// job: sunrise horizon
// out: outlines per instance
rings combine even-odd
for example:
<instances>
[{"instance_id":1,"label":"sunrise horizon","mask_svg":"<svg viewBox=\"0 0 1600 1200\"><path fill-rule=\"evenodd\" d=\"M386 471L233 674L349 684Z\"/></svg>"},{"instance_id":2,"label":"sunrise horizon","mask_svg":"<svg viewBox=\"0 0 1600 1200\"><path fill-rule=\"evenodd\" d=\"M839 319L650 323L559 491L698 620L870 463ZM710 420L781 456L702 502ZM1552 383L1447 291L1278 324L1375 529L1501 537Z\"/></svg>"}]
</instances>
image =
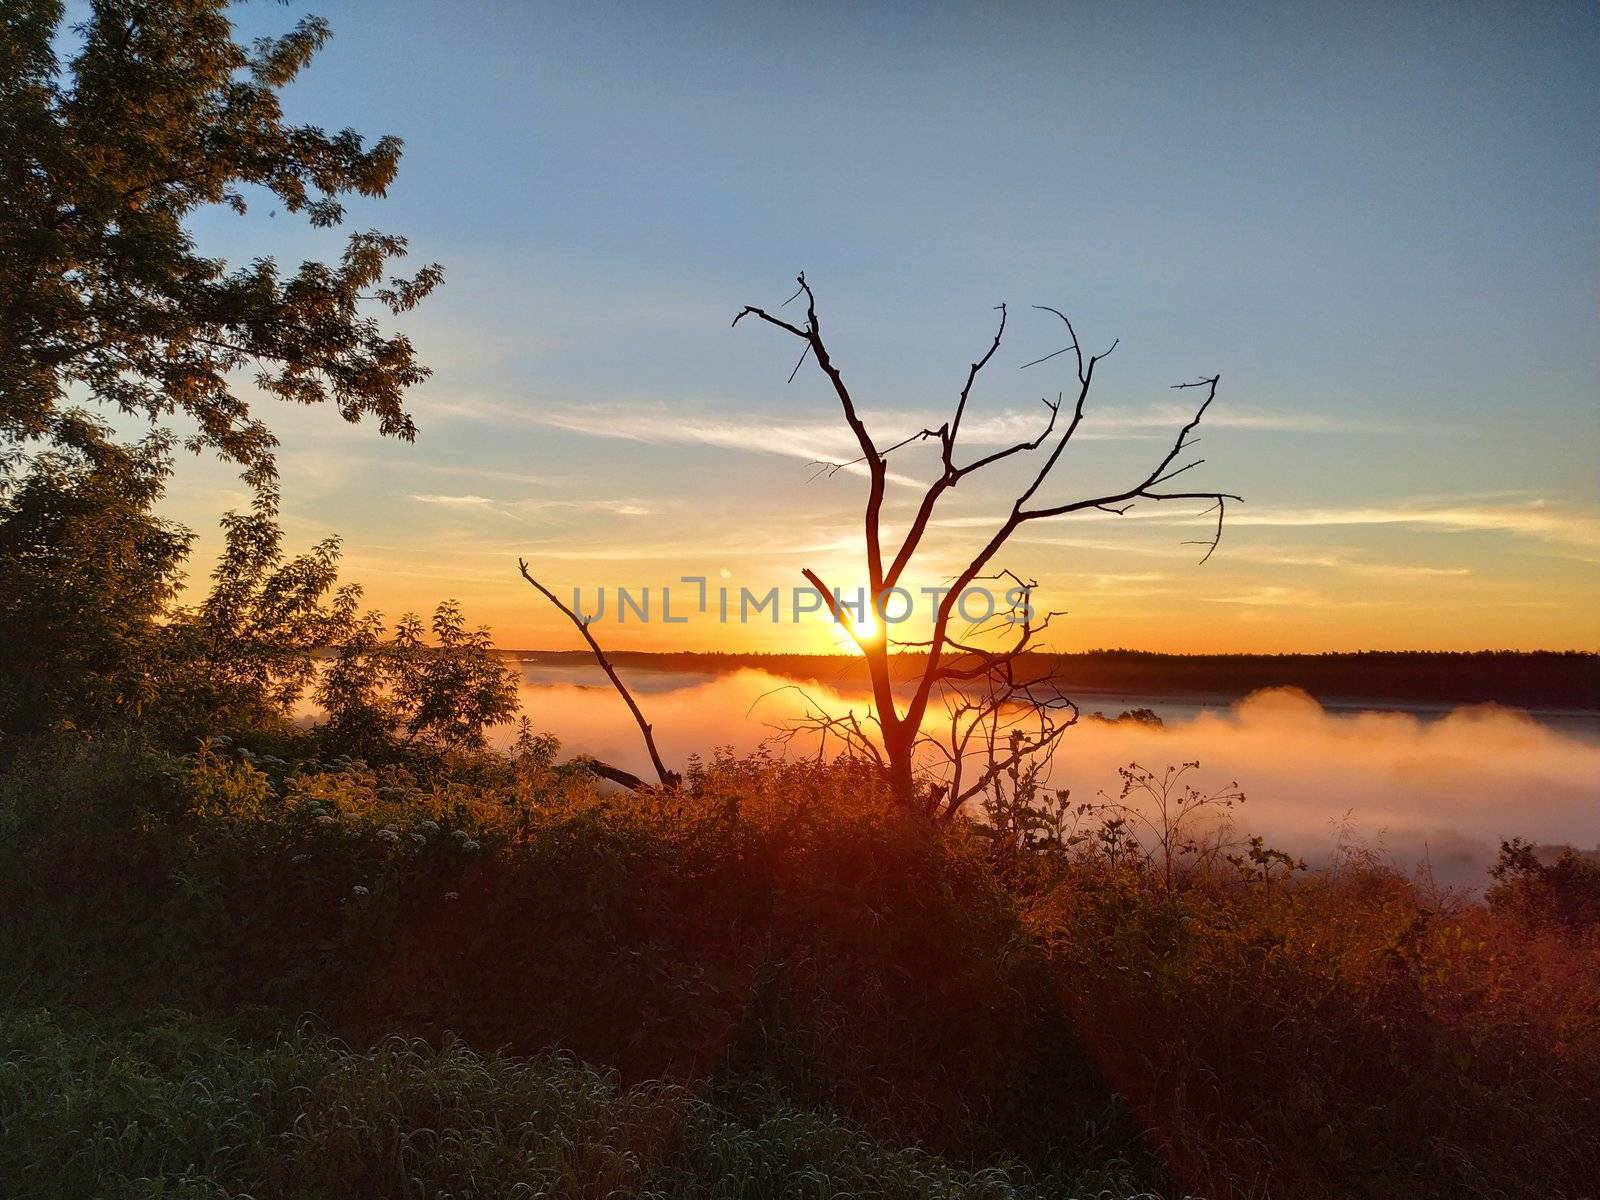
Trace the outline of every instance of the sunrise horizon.
<instances>
[{"instance_id":1,"label":"sunrise horizon","mask_svg":"<svg viewBox=\"0 0 1600 1200\"><path fill-rule=\"evenodd\" d=\"M291 405L273 414L287 546L343 537L343 572L390 619L452 596L505 645L561 647L573 632L516 574L520 556L558 591L665 587L698 575L760 590L798 586L805 568L846 589L864 584L860 511L867 483L829 383L780 327L730 321L748 304L795 318L795 274L811 279L832 351L869 430L886 446L940 423L1009 303L1006 339L973 386L958 452L975 458L1041 432L1050 402L1076 385L1060 312L1101 361L1074 445L1049 487L1120 486L1183 425L1192 393L1172 385L1220 375L1185 484L1237 493L1216 551L1198 567L1207 502L1137 503L1123 515L1091 510L1017 529L998 564L1038 580L1042 605L1069 613L1050 633L1063 650L1118 643L1165 653L1600 648L1600 506L1594 209L1600 197L1588 165L1594 68L1580 38L1545 36L1566 19L1473 8L1452 22L1358 7L1316 33L1289 13L1101 17L1040 9L929 16L924 43L897 55L900 21L887 10L854 12L834 55L790 42L772 16L718 4L718 23L743 51L729 57L647 7L592 16L469 9L442 31L421 6L400 4L383 13L336 5L324 62L284 90L287 115L326 114L404 134L404 158L391 196L348 200L348 224L404 228L413 266L438 259L446 278L434 297L397 321L433 372L406 393L414 444ZM955 575L1044 447L951 488L910 568L912 590ZM180 454L162 509L198 534L188 572L197 591L221 543L217 516L252 503L234 464ZM630 625L604 622L616 648L829 651L833 633L815 624ZM196 236L230 259L274 249L290 260L337 246L342 232L212 208L196 213ZM902 535L940 459L925 439L894 450L883 505L884 537ZM437 69L436 88L396 87L384 49L398 43L403 60ZM283 14L247 5L235 14L243 35L272 32ZM948 86L954 46L982 86L959 100ZM893 113L897 132L858 129L854 111ZM855 187L801 165L835 159ZM481 120L485 143L455 136ZM573 101L598 86L607 105Z\"/></svg>"}]
</instances>

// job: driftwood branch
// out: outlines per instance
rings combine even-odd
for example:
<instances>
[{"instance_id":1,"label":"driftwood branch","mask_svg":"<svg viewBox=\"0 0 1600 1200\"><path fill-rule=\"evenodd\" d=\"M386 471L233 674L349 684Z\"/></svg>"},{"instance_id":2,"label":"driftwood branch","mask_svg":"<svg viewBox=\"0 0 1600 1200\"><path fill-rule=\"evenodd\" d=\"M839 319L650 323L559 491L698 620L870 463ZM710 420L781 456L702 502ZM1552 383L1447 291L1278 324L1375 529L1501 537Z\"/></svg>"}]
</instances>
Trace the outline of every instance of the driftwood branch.
<instances>
[{"instance_id":1,"label":"driftwood branch","mask_svg":"<svg viewBox=\"0 0 1600 1200\"><path fill-rule=\"evenodd\" d=\"M588 623L564 603L549 589L531 575L527 562L519 558L519 570L525 580L566 616L582 635L600 666L626 704L639 729L661 786L672 790L681 783L681 775L669 769L664 763L654 739L653 728L588 627ZM643 781L630 773L593 760L590 765L596 774L634 790L643 786Z\"/></svg>"}]
</instances>

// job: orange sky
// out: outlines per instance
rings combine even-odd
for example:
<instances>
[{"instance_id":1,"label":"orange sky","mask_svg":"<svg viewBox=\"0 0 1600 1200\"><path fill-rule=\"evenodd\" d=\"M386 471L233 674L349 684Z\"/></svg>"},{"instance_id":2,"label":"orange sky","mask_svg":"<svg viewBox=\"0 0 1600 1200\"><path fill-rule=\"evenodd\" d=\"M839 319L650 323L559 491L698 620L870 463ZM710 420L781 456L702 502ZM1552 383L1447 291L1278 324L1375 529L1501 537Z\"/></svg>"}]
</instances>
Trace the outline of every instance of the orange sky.
<instances>
[{"instance_id":1,"label":"orange sky","mask_svg":"<svg viewBox=\"0 0 1600 1200\"><path fill-rule=\"evenodd\" d=\"M595 629L611 648L831 652L840 648L839 632L818 616L737 622L739 590L779 588L786 608L806 566L848 593L863 582L859 507L866 484L850 472L822 478L799 457L734 446L663 447L621 438L607 447L612 464L604 479L538 471L538 441L529 437L528 472L437 461L428 443L433 421L450 420L425 402L417 407L425 432L415 447L393 444L315 412L282 413L285 519L292 543L301 547L333 531L345 535L345 576L363 583L370 604L392 615L454 596L508 648L577 648L577 634L516 575L519 554L569 602L575 586L592 612L598 587L608 592L607 614ZM1221 546L1205 565L1187 541L1210 533L1199 504L1143 506L1121 518L1093 513L1024 526L998 562L1039 580L1038 606L1068 611L1053 629L1056 649L1118 646L1173 652L1269 652L1373 649L1600 648L1600 621L1591 602L1600 569L1600 521L1591 507L1528 493L1356 498L1342 506L1310 506L1272 495L1273 471L1284 454L1270 440L1315 440L1315 433L1264 435L1222 423L1207 439L1212 483L1226 482L1230 462L1257 483L1230 515ZM1010 476L992 488L951 494L906 580L911 591L941 582L959 568L1005 502ZM193 574L216 552L214 515L246 497L221 464L182 460L168 510L202 531ZM1142 439L1087 441L1064 464L1064 478L1112 478L1163 447ZM932 456L905 455L886 504L887 538L897 533L920 494L908 481L932 467ZM617 587L653 593L652 622L615 621ZM707 615L691 611L697 588L681 576L706 576L711 595ZM660 620L661 588L673 587L675 615L690 614L687 624ZM731 620L717 621L717 588L729 588ZM817 413L827 416L826 397L813 395ZM916 618L897 629L914 637Z\"/></svg>"},{"instance_id":2,"label":"orange sky","mask_svg":"<svg viewBox=\"0 0 1600 1200\"><path fill-rule=\"evenodd\" d=\"M946 6L914 19L885 4L840 8L825 39L796 38L790 19L762 6L727 6L712 40L672 6L458 6L446 24L427 5L344 6L325 56L284 97L291 119L403 136L406 154L389 197L351 201L348 226L406 234L416 259L444 264L445 285L401 324L435 375L411 397L421 437L401 446L319 410L262 412L283 441L284 520L297 545L342 533L348 574L390 616L455 596L507 646L575 646L575 636L515 574L519 554L560 589L663 586L689 574L756 589L796 586L805 566L848 588L859 582L861 476L815 469L857 455L825 383L783 332L729 321L747 303L777 308L806 270L834 356L883 444L945 419L1005 300L1013 313L1005 345L974 391L962 438L979 454L1038 430L1043 399L1071 386L1070 355L1018 370L1064 344L1047 304L1070 313L1089 350L1121 343L1099 371L1083 431L1050 495L1068 499L1140 477L1187 414L1177 381L1222 375L1188 483L1242 494L1216 556L1197 567L1195 505L1029 526L997 563L1040 580L1040 604L1068 611L1057 644L1177 651L1600 648L1600 364L1596 140L1600 50L1594 6L1480 6L1450 15L1358 5L1320 23L1277 9ZM345 232L218 210L195 221L201 250L228 260L337 258ZM836 640L820 623L721 626L604 624L614 647L828 650ZM914 571L918 585L946 576L1016 493L1016 475L956 488ZM227 469L186 460L174 480L169 511L204 534L194 572L204 576L220 511L246 498ZM934 463L925 446L895 454L886 519L904 522ZM238 9L243 35L281 31L288 17L271 4Z\"/></svg>"}]
</instances>

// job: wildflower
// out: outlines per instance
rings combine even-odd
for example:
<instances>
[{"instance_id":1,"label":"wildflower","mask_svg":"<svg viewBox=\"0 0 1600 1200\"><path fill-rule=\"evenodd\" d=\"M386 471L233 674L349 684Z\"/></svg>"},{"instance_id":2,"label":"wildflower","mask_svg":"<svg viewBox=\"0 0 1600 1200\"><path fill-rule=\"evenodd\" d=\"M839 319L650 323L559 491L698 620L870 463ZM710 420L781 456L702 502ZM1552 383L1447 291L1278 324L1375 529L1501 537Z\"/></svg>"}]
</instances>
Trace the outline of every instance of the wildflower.
<instances>
[{"instance_id":1,"label":"wildflower","mask_svg":"<svg viewBox=\"0 0 1600 1200\"><path fill-rule=\"evenodd\" d=\"M390 828L383 828L378 834L379 839L391 844L399 845L400 839L398 832Z\"/></svg>"},{"instance_id":2,"label":"wildflower","mask_svg":"<svg viewBox=\"0 0 1600 1200\"><path fill-rule=\"evenodd\" d=\"M474 840L468 839L462 842L462 849L468 852L474 852L480 849L479 843Z\"/></svg>"},{"instance_id":3,"label":"wildflower","mask_svg":"<svg viewBox=\"0 0 1600 1200\"><path fill-rule=\"evenodd\" d=\"M425 833L433 833L438 831L439 827L437 823L428 819L424 819L418 823L417 828Z\"/></svg>"},{"instance_id":4,"label":"wildflower","mask_svg":"<svg viewBox=\"0 0 1600 1200\"><path fill-rule=\"evenodd\" d=\"M366 887L362 885L356 885L353 889L354 894L359 897L364 897L370 895L370 890Z\"/></svg>"}]
</instances>

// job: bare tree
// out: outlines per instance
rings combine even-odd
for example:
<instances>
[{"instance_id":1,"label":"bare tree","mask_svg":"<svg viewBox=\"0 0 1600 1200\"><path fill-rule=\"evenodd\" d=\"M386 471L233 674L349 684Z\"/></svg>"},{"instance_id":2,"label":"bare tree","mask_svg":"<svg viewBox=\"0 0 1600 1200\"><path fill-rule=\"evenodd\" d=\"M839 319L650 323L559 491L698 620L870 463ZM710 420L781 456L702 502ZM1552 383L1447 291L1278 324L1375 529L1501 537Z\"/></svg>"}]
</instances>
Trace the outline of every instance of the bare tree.
<instances>
[{"instance_id":1,"label":"bare tree","mask_svg":"<svg viewBox=\"0 0 1600 1200\"><path fill-rule=\"evenodd\" d=\"M1023 664L1050 621L1015 621L1016 636L998 649L980 645L979 631L953 632L961 594L976 581L1007 576L1019 584L1023 610L1030 613L1033 586L991 565L1014 533L1025 524L1092 510L1122 515L1140 501L1207 501L1216 518L1215 534L1202 541L1205 562L1220 541L1227 502L1240 497L1225 492L1166 490L1169 483L1205 460L1179 462L1217 392L1218 375L1175 386L1202 393L1195 412L1154 467L1127 488L1058 504L1037 498L1082 424L1096 368L1115 348L1086 356L1070 319L1054 308L1035 306L1063 322L1071 344L1022 366L1033 366L1070 352L1076 360L1076 399L1045 401L1048 417L1039 435L958 464L957 443L975 381L999 350L1006 329L1007 309L1001 304L997 331L984 353L969 367L950 420L884 447L874 440L823 337L814 294L803 273L786 305L804 296L806 316L797 324L756 306L743 307L732 324L753 316L805 343L791 379L810 357L831 386L861 455L835 467L863 466L869 479L864 514L868 592L875 620L858 625L846 621L839 596L809 567L802 572L861 650L869 676L873 711L869 719L818 716L822 728L878 763L899 803L946 819L1023 759L1049 754L1077 714L1048 677L1027 674ZM953 579L937 605L927 641L900 642L888 637L885 606L923 543L939 501L965 478L1012 458L1043 451L1036 470L990 537ZM889 454L918 442L935 442L940 452L940 472L928 485L899 544L886 546L882 529ZM896 650L922 650L920 666L903 703L895 694ZM943 704L951 732L941 740L929 731L930 708ZM926 762L930 746L943 763L937 779L919 775L919 757ZM965 774L969 752L980 756L976 779Z\"/></svg>"},{"instance_id":2,"label":"bare tree","mask_svg":"<svg viewBox=\"0 0 1600 1200\"><path fill-rule=\"evenodd\" d=\"M581 617L557 597L550 589L533 577L525 560L519 559L519 569L524 579L560 611L579 631L602 669L627 706L640 732L661 787L671 790L681 784L681 775L666 766L655 742L653 729L632 694L622 681L603 649L589 628L589 621ZM590 759L589 764L594 773L635 791L644 786L644 781L631 773L598 760Z\"/></svg>"},{"instance_id":3,"label":"bare tree","mask_svg":"<svg viewBox=\"0 0 1600 1200\"><path fill-rule=\"evenodd\" d=\"M947 821L970 801L1024 777L1034 789L1043 784L1050 757L1061 737L1079 721L1079 709L1063 692L1054 662L1033 662L1024 654L1057 614L1052 612L1035 625L1030 609L1035 584L1006 571L985 579L1014 582L1015 605L945 643L950 652L945 670L934 683L923 727L916 734L912 755L932 778L913 800L924 813ZM880 715L832 711L798 687L790 687L806 700L805 711L779 726L774 741L788 745L803 737L814 738L821 756L832 738L848 757L869 760L888 778L892 764L884 749ZM1001 625L1019 630L1013 646L995 650L973 644ZM931 642L885 639L885 646L909 652L903 661L917 663Z\"/></svg>"}]
</instances>

